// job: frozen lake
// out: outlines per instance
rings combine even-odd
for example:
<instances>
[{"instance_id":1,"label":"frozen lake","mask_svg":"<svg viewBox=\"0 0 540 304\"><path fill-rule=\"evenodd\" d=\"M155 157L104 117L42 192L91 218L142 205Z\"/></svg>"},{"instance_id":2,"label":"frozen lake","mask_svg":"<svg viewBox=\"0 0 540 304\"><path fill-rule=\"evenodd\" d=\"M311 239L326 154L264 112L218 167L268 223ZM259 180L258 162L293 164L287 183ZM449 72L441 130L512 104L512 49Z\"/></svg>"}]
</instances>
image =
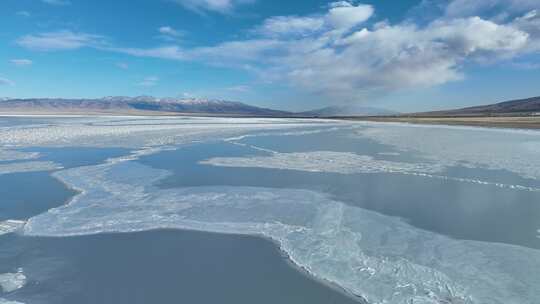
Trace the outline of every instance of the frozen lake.
<instances>
[{"instance_id":1,"label":"frozen lake","mask_svg":"<svg viewBox=\"0 0 540 304\"><path fill-rule=\"evenodd\" d=\"M285 119L84 117L58 118L0 118L0 303L170 303L180 300L192 303L228 302L241 303L538 303L540 294L540 196L540 132L535 131Z\"/></svg>"}]
</instances>

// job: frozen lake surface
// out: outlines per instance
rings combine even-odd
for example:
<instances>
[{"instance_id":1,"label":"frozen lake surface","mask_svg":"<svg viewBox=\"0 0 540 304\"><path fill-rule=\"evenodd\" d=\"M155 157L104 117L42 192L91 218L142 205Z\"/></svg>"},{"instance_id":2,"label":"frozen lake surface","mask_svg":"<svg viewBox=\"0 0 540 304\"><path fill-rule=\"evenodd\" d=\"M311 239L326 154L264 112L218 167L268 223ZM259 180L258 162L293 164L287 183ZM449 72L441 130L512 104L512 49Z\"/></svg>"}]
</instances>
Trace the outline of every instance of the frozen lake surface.
<instances>
[{"instance_id":1,"label":"frozen lake surface","mask_svg":"<svg viewBox=\"0 0 540 304\"><path fill-rule=\"evenodd\" d=\"M540 296L540 210L540 132L535 131L284 119L84 117L58 118L2 118L0 129L0 270L1 286L0 303L131 303L208 302L265 303L538 303ZM130 296L130 289L138 289L139 297ZM215 297L205 294L204 290L213 290Z\"/></svg>"}]
</instances>

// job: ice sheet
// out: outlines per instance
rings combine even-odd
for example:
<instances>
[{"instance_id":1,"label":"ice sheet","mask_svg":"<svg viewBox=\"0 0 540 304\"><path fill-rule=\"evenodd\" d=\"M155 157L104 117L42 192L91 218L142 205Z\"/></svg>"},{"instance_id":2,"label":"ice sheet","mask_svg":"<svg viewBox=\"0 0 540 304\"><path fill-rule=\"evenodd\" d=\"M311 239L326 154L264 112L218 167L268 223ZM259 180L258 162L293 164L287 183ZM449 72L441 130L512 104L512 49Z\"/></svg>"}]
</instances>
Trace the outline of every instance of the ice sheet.
<instances>
[{"instance_id":1,"label":"ice sheet","mask_svg":"<svg viewBox=\"0 0 540 304\"><path fill-rule=\"evenodd\" d=\"M446 168L442 164L433 162L415 163L399 162L395 161L379 160L367 155L360 155L353 153L343 152L321 151L297 153L281 153L274 151L263 149L263 150L272 154L268 156L232 157L218 157L205 160L200 162L200 164L227 167L249 167L294 170L313 172L323 172L344 174L365 173L395 173L412 175L463 182L496 186L496 187L539 192L540 189L526 186L491 182L478 179L451 177L439 174ZM251 147L260 150L260 148Z\"/></svg>"},{"instance_id":2,"label":"ice sheet","mask_svg":"<svg viewBox=\"0 0 540 304\"><path fill-rule=\"evenodd\" d=\"M374 159L373 157L365 155L359 155L354 153L325 151L313 151L315 152L291 153L279 153L275 152L269 156L235 157L220 157L214 158L200 162L202 164L230 167L252 167L295 170L315 172L326 172L347 174L358 173L408 172L436 173L442 171L443 167L435 163L408 163Z\"/></svg>"},{"instance_id":3,"label":"ice sheet","mask_svg":"<svg viewBox=\"0 0 540 304\"><path fill-rule=\"evenodd\" d=\"M356 131L357 136L372 139L380 143L393 146L401 150L415 152L438 163L448 166L462 165L476 167L507 170L528 178L540 179L540 131L485 128L438 126L432 126L401 124L361 123L366 127Z\"/></svg>"},{"instance_id":4,"label":"ice sheet","mask_svg":"<svg viewBox=\"0 0 540 304\"><path fill-rule=\"evenodd\" d=\"M16 231L21 228L24 224L25 223L24 221L14 220L7 220L5 221L0 221L0 236L6 234L12 233Z\"/></svg>"},{"instance_id":5,"label":"ice sheet","mask_svg":"<svg viewBox=\"0 0 540 304\"><path fill-rule=\"evenodd\" d=\"M262 235L275 240L293 262L318 278L332 282L372 303L473 303L536 304L540 296L540 251L511 245L455 240L410 226L401 220L334 201L323 194L305 190L238 187L202 187L162 190L151 185L168 175L167 171L154 169L131 161L125 161L90 167L83 167L57 172L54 176L83 192L67 205L32 218L23 229L26 235L59 237L114 232L129 232L165 228L188 229L224 233Z\"/></svg>"},{"instance_id":6,"label":"ice sheet","mask_svg":"<svg viewBox=\"0 0 540 304\"><path fill-rule=\"evenodd\" d=\"M0 161L8 161L21 160L34 159L39 157L39 153L35 152L25 152L10 150L4 150L0 148Z\"/></svg>"},{"instance_id":7,"label":"ice sheet","mask_svg":"<svg viewBox=\"0 0 540 304\"><path fill-rule=\"evenodd\" d=\"M0 164L0 175L14 173L31 172L46 171L50 171L60 169L63 167L51 161L29 161L27 162L18 162L12 163Z\"/></svg>"}]
</instances>

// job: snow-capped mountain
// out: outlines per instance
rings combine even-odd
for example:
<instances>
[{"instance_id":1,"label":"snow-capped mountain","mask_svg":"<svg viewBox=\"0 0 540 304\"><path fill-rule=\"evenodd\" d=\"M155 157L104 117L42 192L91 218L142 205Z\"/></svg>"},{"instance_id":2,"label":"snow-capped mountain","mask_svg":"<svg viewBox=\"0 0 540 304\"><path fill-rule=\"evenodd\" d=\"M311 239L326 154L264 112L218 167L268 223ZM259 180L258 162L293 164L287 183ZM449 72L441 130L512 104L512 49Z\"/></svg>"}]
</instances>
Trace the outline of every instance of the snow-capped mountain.
<instances>
[{"instance_id":1,"label":"snow-capped mountain","mask_svg":"<svg viewBox=\"0 0 540 304\"><path fill-rule=\"evenodd\" d=\"M3 100L0 104L0 111L5 112L44 112L111 113L122 113L127 114L145 112L179 113L194 114L227 115L264 116L286 116L291 114L287 112L252 106L242 103L222 100L187 98L158 98L150 96L139 96L135 97L117 96L109 96L104 98L94 99L65 99L43 98L21 99L9 99Z\"/></svg>"}]
</instances>

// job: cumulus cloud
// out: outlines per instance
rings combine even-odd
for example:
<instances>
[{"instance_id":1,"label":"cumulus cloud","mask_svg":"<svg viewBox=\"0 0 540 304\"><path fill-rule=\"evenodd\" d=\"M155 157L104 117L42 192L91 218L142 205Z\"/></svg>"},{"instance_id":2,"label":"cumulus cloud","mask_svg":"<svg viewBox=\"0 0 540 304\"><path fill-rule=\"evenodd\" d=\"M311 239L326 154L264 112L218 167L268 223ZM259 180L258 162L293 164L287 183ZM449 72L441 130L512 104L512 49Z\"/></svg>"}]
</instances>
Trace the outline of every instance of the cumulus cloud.
<instances>
[{"instance_id":1,"label":"cumulus cloud","mask_svg":"<svg viewBox=\"0 0 540 304\"><path fill-rule=\"evenodd\" d=\"M182 61L198 61L206 64L232 67L254 72L262 81L286 83L295 88L345 101L359 100L369 95L404 89L434 86L465 78L464 67L471 62L489 63L517 58L522 55L540 51L540 15L536 9L523 11L515 16L502 18L489 18L463 13L482 9L477 7L465 9L461 0L452 0L446 8L448 12L425 23L416 23L411 20L396 23L374 20L375 10L372 6L349 1L332 2L323 13L303 16L276 16L268 18L250 32L248 38L222 42L216 45L191 48L182 48L174 44L146 49L136 48L106 47L99 44L103 37L92 35L61 32L22 37L17 43L29 48L44 49L65 49L92 46L105 50L141 57L148 57ZM217 1L195 1L200 5L228 10L237 2L225 0ZM516 12L529 8L534 2L510 0ZM161 34L178 37L181 33L168 25L158 29ZM158 80L146 79L141 85L154 86ZM458 11L457 7L461 8L461 16L449 14ZM504 0L486 0L496 4Z\"/></svg>"},{"instance_id":2,"label":"cumulus cloud","mask_svg":"<svg viewBox=\"0 0 540 304\"><path fill-rule=\"evenodd\" d=\"M536 52L540 51L540 2L539 5L539 9L535 9L528 12L516 18L511 22L512 26L525 32L529 35L530 42L527 49L531 52Z\"/></svg>"},{"instance_id":3,"label":"cumulus cloud","mask_svg":"<svg viewBox=\"0 0 540 304\"><path fill-rule=\"evenodd\" d=\"M79 33L65 30L65 31L50 32L33 35L27 35L20 38L16 41L17 44L28 49L47 51L62 50L70 50L90 46L98 46L103 43L103 36L95 35L84 33Z\"/></svg>"},{"instance_id":4,"label":"cumulus cloud","mask_svg":"<svg viewBox=\"0 0 540 304\"><path fill-rule=\"evenodd\" d=\"M227 13L233 11L235 7L240 5L254 2L256 0L173 0L180 4L189 9L200 12L205 11L209 11L223 13Z\"/></svg>"},{"instance_id":5,"label":"cumulus cloud","mask_svg":"<svg viewBox=\"0 0 540 304\"><path fill-rule=\"evenodd\" d=\"M0 77L0 85L14 86L15 84L14 82L6 78Z\"/></svg>"},{"instance_id":6,"label":"cumulus cloud","mask_svg":"<svg viewBox=\"0 0 540 304\"><path fill-rule=\"evenodd\" d=\"M372 16L374 12L374 8L370 5L354 5L347 1L341 1L339 2L335 2L330 5L330 9L327 15L328 20L337 28L342 29L347 29L359 24L367 20Z\"/></svg>"},{"instance_id":7,"label":"cumulus cloud","mask_svg":"<svg viewBox=\"0 0 540 304\"><path fill-rule=\"evenodd\" d=\"M392 24L378 23L370 27L364 25L374 13L372 6L358 5L343 1L331 5L327 13L315 16L284 16L268 18L256 31L262 37L246 40L230 41L214 46L181 51L183 60L199 60L209 63L222 63L235 64L239 67L251 67L268 79L284 81L296 87L337 98L354 100L371 93L407 88L435 86L463 78L462 66L468 61L485 59L510 58L523 51L529 43L529 34L510 24L500 24L478 17L456 18L441 18L423 26L407 23Z\"/></svg>"},{"instance_id":8,"label":"cumulus cloud","mask_svg":"<svg viewBox=\"0 0 540 304\"><path fill-rule=\"evenodd\" d=\"M26 59L13 59L9 61L14 65L23 67L24 66L29 66L33 64L32 60Z\"/></svg>"}]
</instances>

